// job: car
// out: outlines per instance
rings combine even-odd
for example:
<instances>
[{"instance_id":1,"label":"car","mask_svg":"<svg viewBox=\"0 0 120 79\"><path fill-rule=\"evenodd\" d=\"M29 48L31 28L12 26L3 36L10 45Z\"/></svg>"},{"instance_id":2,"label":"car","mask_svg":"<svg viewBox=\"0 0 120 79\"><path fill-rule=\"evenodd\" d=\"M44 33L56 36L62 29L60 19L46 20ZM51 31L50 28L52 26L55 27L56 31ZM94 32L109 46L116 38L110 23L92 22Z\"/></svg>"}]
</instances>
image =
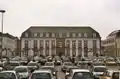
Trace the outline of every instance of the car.
<instances>
[{"instance_id":1,"label":"car","mask_svg":"<svg viewBox=\"0 0 120 79\"><path fill-rule=\"evenodd\" d=\"M1 72L0 73L0 79L10 79L9 76L8 76L5 74Z\"/></svg>"},{"instance_id":2,"label":"car","mask_svg":"<svg viewBox=\"0 0 120 79\"><path fill-rule=\"evenodd\" d=\"M40 64L36 62L32 61L30 61L27 65L29 70L32 71L32 70L36 70L40 68Z\"/></svg>"},{"instance_id":3,"label":"car","mask_svg":"<svg viewBox=\"0 0 120 79\"><path fill-rule=\"evenodd\" d=\"M88 61L78 61L77 66L82 69L88 69Z\"/></svg>"},{"instance_id":4,"label":"car","mask_svg":"<svg viewBox=\"0 0 120 79\"><path fill-rule=\"evenodd\" d=\"M70 62L64 62L62 66L62 70L63 72L70 71L68 70L74 66L74 65Z\"/></svg>"},{"instance_id":5,"label":"car","mask_svg":"<svg viewBox=\"0 0 120 79\"><path fill-rule=\"evenodd\" d=\"M29 78L30 79L54 79L54 77L52 73L51 72L53 71L49 70L39 69L41 70L36 70L32 73L31 74Z\"/></svg>"},{"instance_id":6,"label":"car","mask_svg":"<svg viewBox=\"0 0 120 79\"><path fill-rule=\"evenodd\" d=\"M69 77L68 75L67 79L94 79L94 77L92 73L87 69L72 69L70 72Z\"/></svg>"},{"instance_id":7,"label":"car","mask_svg":"<svg viewBox=\"0 0 120 79\"><path fill-rule=\"evenodd\" d=\"M54 68L54 62L47 62L46 61L45 66L48 66Z\"/></svg>"},{"instance_id":8,"label":"car","mask_svg":"<svg viewBox=\"0 0 120 79\"><path fill-rule=\"evenodd\" d=\"M104 75L99 78L101 79L119 79L120 71L120 70L108 70L102 74Z\"/></svg>"},{"instance_id":9,"label":"car","mask_svg":"<svg viewBox=\"0 0 120 79\"><path fill-rule=\"evenodd\" d=\"M110 57L105 60L105 64L109 66L113 66L117 65L117 63L114 58Z\"/></svg>"},{"instance_id":10,"label":"car","mask_svg":"<svg viewBox=\"0 0 120 79\"><path fill-rule=\"evenodd\" d=\"M11 61L10 60L9 65L7 65L6 69L9 70L13 70L16 66L20 66L20 62L18 61Z\"/></svg>"},{"instance_id":11,"label":"car","mask_svg":"<svg viewBox=\"0 0 120 79\"><path fill-rule=\"evenodd\" d=\"M8 70L7 71L3 71L0 73L3 73L7 75L10 79L19 79L19 77L16 72L16 71L11 70L13 71Z\"/></svg>"},{"instance_id":12,"label":"car","mask_svg":"<svg viewBox=\"0 0 120 79\"><path fill-rule=\"evenodd\" d=\"M50 66L42 66L41 69L48 69L52 71L54 77L55 76L56 76L57 71L55 70L56 69Z\"/></svg>"},{"instance_id":13,"label":"car","mask_svg":"<svg viewBox=\"0 0 120 79\"><path fill-rule=\"evenodd\" d=\"M25 78L23 79L28 79L30 72L31 71L29 71L27 66L18 66L14 68L14 69L19 76L20 79Z\"/></svg>"},{"instance_id":14,"label":"car","mask_svg":"<svg viewBox=\"0 0 120 79\"><path fill-rule=\"evenodd\" d=\"M101 78L99 77L103 75L103 74L107 69L107 67L105 66L95 66L92 68L92 72L95 78L97 79Z\"/></svg>"}]
</instances>

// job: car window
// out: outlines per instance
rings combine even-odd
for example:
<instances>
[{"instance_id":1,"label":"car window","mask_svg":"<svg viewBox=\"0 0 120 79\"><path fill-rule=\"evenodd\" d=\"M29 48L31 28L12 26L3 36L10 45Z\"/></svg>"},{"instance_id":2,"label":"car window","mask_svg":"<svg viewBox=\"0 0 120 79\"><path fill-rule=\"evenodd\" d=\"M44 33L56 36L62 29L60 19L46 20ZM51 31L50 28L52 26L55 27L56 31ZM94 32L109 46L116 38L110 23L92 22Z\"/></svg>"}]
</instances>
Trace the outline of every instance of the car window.
<instances>
[{"instance_id":1,"label":"car window","mask_svg":"<svg viewBox=\"0 0 120 79\"><path fill-rule=\"evenodd\" d=\"M51 79L51 75L48 73L34 73L31 77L31 79L39 79L37 78L42 79Z\"/></svg>"},{"instance_id":2,"label":"car window","mask_svg":"<svg viewBox=\"0 0 120 79\"><path fill-rule=\"evenodd\" d=\"M17 73L22 72L27 72L27 68L15 68L15 70Z\"/></svg>"},{"instance_id":3,"label":"car window","mask_svg":"<svg viewBox=\"0 0 120 79\"><path fill-rule=\"evenodd\" d=\"M73 77L73 79L94 79L93 75L91 74L93 73L85 72L77 72L79 73L75 73Z\"/></svg>"},{"instance_id":4,"label":"car window","mask_svg":"<svg viewBox=\"0 0 120 79\"><path fill-rule=\"evenodd\" d=\"M119 79L119 72L113 72L112 79Z\"/></svg>"},{"instance_id":5,"label":"car window","mask_svg":"<svg viewBox=\"0 0 120 79\"><path fill-rule=\"evenodd\" d=\"M107 69L106 68L98 67L96 68L94 68L94 72L105 72Z\"/></svg>"},{"instance_id":6,"label":"car window","mask_svg":"<svg viewBox=\"0 0 120 79\"><path fill-rule=\"evenodd\" d=\"M15 74L14 74L10 72L4 72L4 74L6 74L9 78L16 79L16 78Z\"/></svg>"},{"instance_id":7,"label":"car window","mask_svg":"<svg viewBox=\"0 0 120 79\"><path fill-rule=\"evenodd\" d=\"M9 79L9 78L6 74L2 73L0 73L0 79Z\"/></svg>"}]
</instances>

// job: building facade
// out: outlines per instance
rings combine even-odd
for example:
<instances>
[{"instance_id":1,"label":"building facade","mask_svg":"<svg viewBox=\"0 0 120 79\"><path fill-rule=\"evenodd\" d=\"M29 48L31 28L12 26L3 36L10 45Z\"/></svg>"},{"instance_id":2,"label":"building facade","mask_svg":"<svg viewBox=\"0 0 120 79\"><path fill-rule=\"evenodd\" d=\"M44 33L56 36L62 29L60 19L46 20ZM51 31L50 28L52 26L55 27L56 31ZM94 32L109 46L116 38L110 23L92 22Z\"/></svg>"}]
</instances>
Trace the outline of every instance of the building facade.
<instances>
[{"instance_id":1,"label":"building facade","mask_svg":"<svg viewBox=\"0 0 120 79\"><path fill-rule=\"evenodd\" d=\"M7 33L4 34L0 33L0 56L7 57L17 56L16 55L17 41L18 38L11 35Z\"/></svg>"},{"instance_id":2,"label":"building facade","mask_svg":"<svg viewBox=\"0 0 120 79\"><path fill-rule=\"evenodd\" d=\"M107 56L111 56L115 57L120 56L120 30L116 30L116 31L111 32L103 42L104 48L104 52L106 55Z\"/></svg>"},{"instance_id":3,"label":"building facade","mask_svg":"<svg viewBox=\"0 0 120 79\"><path fill-rule=\"evenodd\" d=\"M51 27L47 26L49 27L39 26L41 27L31 27L27 29L27 30L22 33L21 38L21 47L22 53L21 51L21 56L34 56L38 55L38 56L42 55L47 56L59 55L70 56L78 56L87 57L91 55L92 56L98 54L100 54L100 47L101 38L98 32L93 29L90 27L74 27L76 26L71 27L57 26Z\"/></svg>"}]
</instances>

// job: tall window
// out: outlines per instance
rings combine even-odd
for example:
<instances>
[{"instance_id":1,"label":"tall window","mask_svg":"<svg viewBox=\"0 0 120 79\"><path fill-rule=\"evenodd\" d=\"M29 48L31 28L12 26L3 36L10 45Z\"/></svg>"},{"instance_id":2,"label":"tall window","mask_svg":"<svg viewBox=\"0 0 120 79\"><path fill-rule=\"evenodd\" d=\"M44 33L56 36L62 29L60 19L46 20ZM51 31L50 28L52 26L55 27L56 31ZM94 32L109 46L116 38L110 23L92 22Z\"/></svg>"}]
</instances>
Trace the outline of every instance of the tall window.
<instances>
[{"instance_id":1,"label":"tall window","mask_svg":"<svg viewBox=\"0 0 120 79\"><path fill-rule=\"evenodd\" d=\"M46 48L49 48L49 40L46 40L45 43Z\"/></svg>"},{"instance_id":2,"label":"tall window","mask_svg":"<svg viewBox=\"0 0 120 79\"><path fill-rule=\"evenodd\" d=\"M51 44L52 46L50 47L54 48L55 46L55 40L51 40Z\"/></svg>"},{"instance_id":3,"label":"tall window","mask_svg":"<svg viewBox=\"0 0 120 79\"><path fill-rule=\"evenodd\" d=\"M88 55L88 41L86 40L84 40L84 54L86 58Z\"/></svg>"},{"instance_id":4,"label":"tall window","mask_svg":"<svg viewBox=\"0 0 120 79\"><path fill-rule=\"evenodd\" d=\"M43 46L43 40L39 40L41 41L39 42L40 44L41 49Z\"/></svg>"},{"instance_id":5,"label":"tall window","mask_svg":"<svg viewBox=\"0 0 120 79\"><path fill-rule=\"evenodd\" d=\"M37 45L37 40L34 40L34 55L37 55L38 50Z\"/></svg>"},{"instance_id":6,"label":"tall window","mask_svg":"<svg viewBox=\"0 0 120 79\"><path fill-rule=\"evenodd\" d=\"M80 40L78 40L78 48L81 48L82 46L82 41Z\"/></svg>"},{"instance_id":7,"label":"tall window","mask_svg":"<svg viewBox=\"0 0 120 79\"><path fill-rule=\"evenodd\" d=\"M76 40L72 40L72 47L75 48L76 48Z\"/></svg>"},{"instance_id":8,"label":"tall window","mask_svg":"<svg viewBox=\"0 0 120 79\"><path fill-rule=\"evenodd\" d=\"M66 47L68 47L69 49L70 45L70 40L66 40Z\"/></svg>"},{"instance_id":9,"label":"tall window","mask_svg":"<svg viewBox=\"0 0 120 79\"><path fill-rule=\"evenodd\" d=\"M24 55L27 56L28 54L28 40L25 40L25 50Z\"/></svg>"},{"instance_id":10,"label":"tall window","mask_svg":"<svg viewBox=\"0 0 120 79\"><path fill-rule=\"evenodd\" d=\"M96 55L97 51L97 41L95 40L93 40L93 51L94 57Z\"/></svg>"}]
</instances>

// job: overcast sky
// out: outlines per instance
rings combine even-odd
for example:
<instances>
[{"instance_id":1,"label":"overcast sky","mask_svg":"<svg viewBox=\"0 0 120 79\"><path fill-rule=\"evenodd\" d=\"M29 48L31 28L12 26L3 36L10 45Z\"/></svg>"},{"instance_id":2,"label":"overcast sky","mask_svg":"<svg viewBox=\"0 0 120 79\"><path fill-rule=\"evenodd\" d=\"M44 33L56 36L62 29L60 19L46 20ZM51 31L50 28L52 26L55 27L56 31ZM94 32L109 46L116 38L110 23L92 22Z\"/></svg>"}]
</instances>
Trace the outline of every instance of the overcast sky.
<instances>
[{"instance_id":1,"label":"overcast sky","mask_svg":"<svg viewBox=\"0 0 120 79\"><path fill-rule=\"evenodd\" d=\"M32 25L36 26L45 25L73 25L86 26L90 26L100 33L100 34L102 38L103 39L112 31L120 29L120 0L0 0L0 9L5 9L6 11L6 13L4 15L4 30L5 34L7 32L15 36L16 36L20 37L22 32L24 31ZM1 20L1 15L0 18Z\"/></svg>"}]
</instances>

